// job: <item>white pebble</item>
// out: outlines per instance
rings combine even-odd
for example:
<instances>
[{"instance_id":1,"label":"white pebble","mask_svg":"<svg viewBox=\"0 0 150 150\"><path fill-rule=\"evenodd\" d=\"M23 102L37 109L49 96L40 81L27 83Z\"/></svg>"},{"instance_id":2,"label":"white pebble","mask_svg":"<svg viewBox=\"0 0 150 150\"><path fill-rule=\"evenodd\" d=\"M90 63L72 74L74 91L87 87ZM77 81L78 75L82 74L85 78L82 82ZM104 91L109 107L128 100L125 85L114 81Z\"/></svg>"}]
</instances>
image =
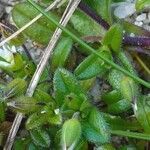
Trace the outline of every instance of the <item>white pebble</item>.
<instances>
[{"instance_id":1,"label":"white pebble","mask_svg":"<svg viewBox=\"0 0 150 150\"><path fill-rule=\"evenodd\" d=\"M136 21L142 21L146 19L146 14L144 13L142 14L138 16L137 15Z\"/></svg>"},{"instance_id":2,"label":"white pebble","mask_svg":"<svg viewBox=\"0 0 150 150\"><path fill-rule=\"evenodd\" d=\"M135 13L136 9L135 8L135 4L133 3L122 2L115 10L114 13L114 15L121 19L126 18L126 17L131 15Z\"/></svg>"},{"instance_id":3,"label":"white pebble","mask_svg":"<svg viewBox=\"0 0 150 150\"><path fill-rule=\"evenodd\" d=\"M135 23L134 24L141 27L143 24L143 22L139 21L141 22L135 21Z\"/></svg>"}]
</instances>

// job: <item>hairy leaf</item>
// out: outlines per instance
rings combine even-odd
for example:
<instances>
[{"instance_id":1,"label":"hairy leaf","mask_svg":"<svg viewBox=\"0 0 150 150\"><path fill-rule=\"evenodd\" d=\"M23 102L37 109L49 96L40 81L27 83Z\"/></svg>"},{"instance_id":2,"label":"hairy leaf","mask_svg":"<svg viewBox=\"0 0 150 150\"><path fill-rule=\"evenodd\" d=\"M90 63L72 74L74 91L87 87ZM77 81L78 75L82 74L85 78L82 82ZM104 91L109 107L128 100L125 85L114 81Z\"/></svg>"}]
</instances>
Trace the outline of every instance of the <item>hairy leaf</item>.
<instances>
[{"instance_id":1,"label":"hairy leaf","mask_svg":"<svg viewBox=\"0 0 150 150\"><path fill-rule=\"evenodd\" d=\"M67 120L63 125L62 130L62 134L61 138L63 150L65 148L66 150L66 148L70 149L68 148L74 149L75 146L80 138L81 134L81 127L80 122L76 119L69 119L71 120Z\"/></svg>"},{"instance_id":2,"label":"hairy leaf","mask_svg":"<svg viewBox=\"0 0 150 150\"><path fill-rule=\"evenodd\" d=\"M48 148L50 145L51 140L50 139L49 135L45 130L41 129L38 128L38 129L31 130L30 132L31 138L32 138L34 143L39 146L46 148Z\"/></svg>"},{"instance_id":3,"label":"hairy leaf","mask_svg":"<svg viewBox=\"0 0 150 150\"><path fill-rule=\"evenodd\" d=\"M83 95L84 94L78 82L74 76L74 75L67 71L68 70L63 69L59 68L61 69L57 69L54 75L54 80L53 80L55 95L56 99L58 103L58 104L62 104L62 103L66 96L72 93L73 93L79 97Z\"/></svg>"},{"instance_id":4,"label":"hairy leaf","mask_svg":"<svg viewBox=\"0 0 150 150\"><path fill-rule=\"evenodd\" d=\"M57 69L59 67L64 67L65 64L70 53L72 46L73 43L71 39L69 38L62 38L54 50L54 52L51 59L51 68L53 71Z\"/></svg>"},{"instance_id":5,"label":"hairy leaf","mask_svg":"<svg viewBox=\"0 0 150 150\"><path fill-rule=\"evenodd\" d=\"M78 79L88 79L94 77L98 75L102 76L103 75L110 69L110 66L106 65L103 61L93 54L92 54L89 56L80 64L79 65L75 70L75 74ZM99 49L99 54L108 59L112 60L112 57L110 52L107 47L103 47Z\"/></svg>"},{"instance_id":6,"label":"hairy leaf","mask_svg":"<svg viewBox=\"0 0 150 150\"><path fill-rule=\"evenodd\" d=\"M16 96L19 96L25 93L27 86L27 84L25 80L19 78L15 78L17 79L12 80L6 87L4 91L4 97L8 99L9 98Z\"/></svg>"},{"instance_id":7,"label":"hairy leaf","mask_svg":"<svg viewBox=\"0 0 150 150\"><path fill-rule=\"evenodd\" d=\"M55 29L55 25L49 21L44 17L41 18L25 30L24 33L28 36L33 40L41 44L47 44L51 36L51 35ZM12 11L12 16L13 20L18 27L20 28L22 27L29 22L40 13L33 7L33 6L26 2L22 3L18 3L17 5L15 5ZM57 19L57 16L51 13L49 13L50 16L56 19Z\"/></svg>"},{"instance_id":8,"label":"hairy leaf","mask_svg":"<svg viewBox=\"0 0 150 150\"><path fill-rule=\"evenodd\" d=\"M104 45L107 45L111 47L114 52L118 53L120 51L122 44L123 35L123 31L122 27L118 24L116 24L112 26L111 27L106 33L102 42Z\"/></svg>"},{"instance_id":9,"label":"hairy leaf","mask_svg":"<svg viewBox=\"0 0 150 150\"><path fill-rule=\"evenodd\" d=\"M77 9L71 18L70 22L75 30L77 30L80 35L83 36L89 35L93 35L97 36L95 35L102 36L103 38L105 31L102 27L101 27L89 17L85 14L82 12L78 10Z\"/></svg>"},{"instance_id":10,"label":"hairy leaf","mask_svg":"<svg viewBox=\"0 0 150 150\"><path fill-rule=\"evenodd\" d=\"M135 103L134 107L134 111L137 119L143 128L144 128L145 132L150 133L150 118L149 113L150 115L150 108L149 110L150 106L150 96L142 96L138 98L137 103Z\"/></svg>"}]
</instances>

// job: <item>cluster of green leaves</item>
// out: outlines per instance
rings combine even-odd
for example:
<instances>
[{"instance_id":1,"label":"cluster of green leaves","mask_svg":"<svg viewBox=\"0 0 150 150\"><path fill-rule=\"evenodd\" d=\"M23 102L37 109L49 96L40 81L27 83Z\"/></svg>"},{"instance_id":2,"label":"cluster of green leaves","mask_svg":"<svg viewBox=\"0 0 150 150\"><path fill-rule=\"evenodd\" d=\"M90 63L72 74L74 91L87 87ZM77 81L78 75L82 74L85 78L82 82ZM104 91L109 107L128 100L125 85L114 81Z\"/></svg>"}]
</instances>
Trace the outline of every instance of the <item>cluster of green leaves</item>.
<instances>
[{"instance_id":1,"label":"cluster of green leaves","mask_svg":"<svg viewBox=\"0 0 150 150\"><path fill-rule=\"evenodd\" d=\"M13 79L7 84L1 84L0 89L1 94L0 113L0 122L3 123L6 118L6 110L10 109L16 112L24 113L27 117L25 128L28 132L22 137L18 137L15 142L14 147L15 150L22 149L64 149L73 150L88 149L89 145L93 145L99 149L106 150L114 150L115 148L111 139L112 134L116 134L141 139L149 139L150 120L149 111L149 96L142 94L140 85L136 81L119 70L98 57L93 53L76 44L73 40L65 34L63 34L56 47L50 59L50 63L48 66L50 71L45 70L35 91L33 97L27 97L25 94L29 82L35 70L35 65L31 62L22 53L11 53L11 59L7 59L4 55L0 55L0 68ZM96 0L91 2L90 0L84 0L88 5L100 15L106 21L111 25L110 29L107 31L102 27L81 11L77 10L73 15L67 27L73 34L79 37L95 37L100 36L102 41L90 43L92 47L96 49L96 53L105 59L115 63L120 67L128 71L131 75L136 77L137 74L133 67L132 62L126 54L122 45L123 33L127 26L119 23L113 23L113 18L110 10L111 0ZM56 27L49 19L44 16L23 32L24 39L28 38L40 44L45 45L47 44ZM15 5L12 11L12 19L19 28L23 26L40 13L30 3L24 2ZM94 105L94 101L90 96L90 90L94 85L96 78L100 78L108 84L109 88L99 96L101 101L105 107L98 107ZM129 139L129 145L124 145L119 149L126 149L130 148L135 149L140 145L143 150L146 142L141 140L136 141ZM58 22L64 9L64 6L47 14ZM148 3L140 0L137 3L137 8L142 9ZM81 56L80 51L84 56L82 62L77 62ZM43 0L42 3L47 4L51 0ZM132 132L133 131L143 132L143 134ZM50 75L53 81L48 81ZM132 27L126 32L130 32L133 28ZM129 129L131 132L125 132ZM79 52L75 51L76 48Z\"/></svg>"}]
</instances>

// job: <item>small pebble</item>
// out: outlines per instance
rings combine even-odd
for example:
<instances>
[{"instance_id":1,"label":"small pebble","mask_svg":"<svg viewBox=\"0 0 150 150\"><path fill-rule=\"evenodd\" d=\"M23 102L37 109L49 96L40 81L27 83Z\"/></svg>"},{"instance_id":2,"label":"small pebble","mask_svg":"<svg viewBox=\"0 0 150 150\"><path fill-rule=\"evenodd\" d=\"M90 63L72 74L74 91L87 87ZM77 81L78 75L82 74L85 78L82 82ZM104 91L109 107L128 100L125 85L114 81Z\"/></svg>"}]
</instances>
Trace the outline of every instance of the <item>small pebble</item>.
<instances>
[{"instance_id":1,"label":"small pebble","mask_svg":"<svg viewBox=\"0 0 150 150\"><path fill-rule=\"evenodd\" d=\"M135 21L135 23L134 24L141 27L143 24L143 22L139 21L141 22Z\"/></svg>"},{"instance_id":2,"label":"small pebble","mask_svg":"<svg viewBox=\"0 0 150 150\"><path fill-rule=\"evenodd\" d=\"M146 18L146 14L144 13L140 14L142 15L137 16L136 21L140 22L141 21L145 20Z\"/></svg>"},{"instance_id":3,"label":"small pebble","mask_svg":"<svg viewBox=\"0 0 150 150\"><path fill-rule=\"evenodd\" d=\"M131 15L135 13L136 9L135 8L135 4L133 3L121 2L123 3L119 3L121 4L115 9L114 14L116 16L121 19L126 18L126 17Z\"/></svg>"}]
</instances>

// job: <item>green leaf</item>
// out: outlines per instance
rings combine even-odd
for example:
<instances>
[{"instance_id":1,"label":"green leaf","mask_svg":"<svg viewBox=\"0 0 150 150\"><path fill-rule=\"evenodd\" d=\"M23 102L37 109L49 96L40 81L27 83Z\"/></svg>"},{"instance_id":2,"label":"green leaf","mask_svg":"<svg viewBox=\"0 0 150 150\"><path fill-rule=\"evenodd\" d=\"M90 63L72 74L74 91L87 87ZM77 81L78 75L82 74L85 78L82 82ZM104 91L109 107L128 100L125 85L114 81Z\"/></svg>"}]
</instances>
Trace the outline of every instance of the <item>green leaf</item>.
<instances>
[{"instance_id":1,"label":"green leaf","mask_svg":"<svg viewBox=\"0 0 150 150\"><path fill-rule=\"evenodd\" d=\"M49 148L50 147L50 143L51 141L49 135L45 130L41 129L38 128L38 129L31 130L30 133L32 139L36 146L37 145L45 148Z\"/></svg>"},{"instance_id":2,"label":"green leaf","mask_svg":"<svg viewBox=\"0 0 150 150\"><path fill-rule=\"evenodd\" d=\"M57 69L59 67L64 67L65 64L70 53L72 46L73 43L71 39L69 38L62 38L54 50L51 60L51 68L53 71Z\"/></svg>"},{"instance_id":3,"label":"green leaf","mask_svg":"<svg viewBox=\"0 0 150 150\"><path fill-rule=\"evenodd\" d=\"M113 91L106 93L102 94L102 95L101 99L107 104L109 105L110 104L117 102L122 98L121 93L117 90L113 90Z\"/></svg>"},{"instance_id":4,"label":"green leaf","mask_svg":"<svg viewBox=\"0 0 150 150\"><path fill-rule=\"evenodd\" d=\"M93 54L92 54L89 56L82 62L79 65L75 70L75 74L78 79L88 79L96 76L99 75L101 76L105 74L108 69L110 69L110 66L106 65L103 60L102 60ZM112 57L110 52L108 48L104 46L105 47L100 48L98 52L101 55L106 58L110 60L112 60Z\"/></svg>"},{"instance_id":5,"label":"green leaf","mask_svg":"<svg viewBox=\"0 0 150 150\"><path fill-rule=\"evenodd\" d=\"M133 74L137 76L137 74L132 64L132 61L128 56L122 49L117 55L117 57L119 60L119 61L123 66L123 67Z\"/></svg>"},{"instance_id":6,"label":"green leaf","mask_svg":"<svg viewBox=\"0 0 150 150\"><path fill-rule=\"evenodd\" d=\"M54 102L53 98L47 93L37 88L35 92L34 93L34 97L38 102L49 103L47 102L52 102L53 101Z\"/></svg>"},{"instance_id":7,"label":"green leaf","mask_svg":"<svg viewBox=\"0 0 150 150\"><path fill-rule=\"evenodd\" d=\"M14 65L12 66L12 70L15 71L22 69L24 67L24 63L22 57L19 53L13 53L14 61Z\"/></svg>"},{"instance_id":8,"label":"green leaf","mask_svg":"<svg viewBox=\"0 0 150 150\"><path fill-rule=\"evenodd\" d=\"M56 109L55 103L49 102L51 103L49 103L44 107L43 108L41 111L41 113L46 114L44 115L48 117L45 118L47 118L46 122L52 125L60 125L62 122L62 116L59 109L58 108Z\"/></svg>"},{"instance_id":9,"label":"green leaf","mask_svg":"<svg viewBox=\"0 0 150 150\"><path fill-rule=\"evenodd\" d=\"M67 95L65 101L66 101L66 105L69 106L67 107L73 110L78 111L79 110L81 105L83 101L80 100L82 99L79 99L78 95L75 95L74 93L70 93L72 94Z\"/></svg>"},{"instance_id":10,"label":"green leaf","mask_svg":"<svg viewBox=\"0 0 150 150\"><path fill-rule=\"evenodd\" d=\"M80 122L76 119L72 119L65 121L65 123L63 125L62 130L62 134L61 138L63 150L64 149L68 148L67 149L71 148L69 149L74 149L75 146L79 140L81 135L81 127Z\"/></svg>"},{"instance_id":11,"label":"green leaf","mask_svg":"<svg viewBox=\"0 0 150 150\"><path fill-rule=\"evenodd\" d=\"M141 36L150 36L150 35L149 31L148 33L146 29L145 31L145 29L133 24L134 23L130 22L123 20L122 23L123 28L126 32L126 34L130 34L133 33L134 35Z\"/></svg>"},{"instance_id":12,"label":"green leaf","mask_svg":"<svg viewBox=\"0 0 150 150\"><path fill-rule=\"evenodd\" d=\"M82 80L81 79L80 84L83 90L84 89L85 91L89 91L93 86L95 82L96 78L90 78L92 79Z\"/></svg>"},{"instance_id":13,"label":"green leaf","mask_svg":"<svg viewBox=\"0 0 150 150\"><path fill-rule=\"evenodd\" d=\"M130 119L119 117L121 116L116 116L105 113L103 113L104 118L108 124L108 126L109 126L111 130L130 130L134 131L141 130L142 128L138 121L137 122L136 118L130 118Z\"/></svg>"},{"instance_id":14,"label":"green leaf","mask_svg":"<svg viewBox=\"0 0 150 150\"><path fill-rule=\"evenodd\" d=\"M78 82L74 76L74 75L67 71L67 70L59 68L60 69L57 69L54 75L53 83L54 85L55 97L58 103L58 104L62 104L66 96L72 93L74 93L74 94L79 96L79 97L83 95L84 94Z\"/></svg>"},{"instance_id":15,"label":"green leaf","mask_svg":"<svg viewBox=\"0 0 150 150\"><path fill-rule=\"evenodd\" d=\"M29 27L22 33L24 33L28 36L33 40L41 44L47 44L51 36L51 35L55 29L55 25L49 21L44 17L41 18ZM24 2L26 3L19 3L15 5L12 11L12 16L13 20L18 27L20 28L22 27L29 22L40 13L33 7L33 6L28 3ZM49 13L50 16L56 19L57 19L57 16L51 13Z\"/></svg>"},{"instance_id":16,"label":"green leaf","mask_svg":"<svg viewBox=\"0 0 150 150\"><path fill-rule=\"evenodd\" d=\"M85 0L86 3L94 10L95 10L98 15L102 16L102 18L110 24L112 24L111 9L111 0L95 0L93 1L89 0Z\"/></svg>"},{"instance_id":17,"label":"green leaf","mask_svg":"<svg viewBox=\"0 0 150 150\"><path fill-rule=\"evenodd\" d=\"M109 144L105 144L103 145L98 147L97 149L100 150L117 150L112 146L114 145Z\"/></svg>"},{"instance_id":18,"label":"green leaf","mask_svg":"<svg viewBox=\"0 0 150 150\"><path fill-rule=\"evenodd\" d=\"M150 1L148 0L136 0L136 9L139 11L145 8L150 8Z\"/></svg>"},{"instance_id":19,"label":"green leaf","mask_svg":"<svg viewBox=\"0 0 150 150\"><path fill-rule=\"evenodd\" d=\"M7 99L15 96L19 96L25 93L27 86L27 84L25 80L19 78L15 78L17 79L12 80L6 87L4 90L4 98L8 98Z\"/></svg>"},{"instance_id":20,"label":"green leaf","mask_svg":"<svg viewBox=\"0 0 150 150\"><path fill-rule=\"evenodd\" d=\"M119 71L115 70L116 69L112 69L109 73L108 80L111 86L115 89L120 90L120 86L121 80L126 76L124 74Z\"/></svg>"},{"instance_id":21,"label":"green leaf","mask_svg":"<svg viewBox=\"0 0 150 150\"><path fill-rule=\"evenodd\" d=\"M131 102L127 101L129 100L123 99L121 100L119 100L119 101L108 106L108 112L112 113L113 114L117 114L125 112L131 108Z\"/></svg>"},{"instance_id":22,"label":"green leaf","mask_svg":"<svg viewBox=\"0 0 150 150\"><path fill-rule=\"evenodd\" d=\"M83 134L87 140L96 144L101 144L106 143L110 141L110 130L103 116L99 111L94 108L90 112L90 114L88 118L88 123L87 121L82 123L82 126Z\"/></svg>"},{"instance_id":23,"label":"green leaf","mask_svg":"<svg viewBox=\"0 0 150 150\"><path fill-rule=\"evenodd\" d=\"M86 140L88 140L88 141L96 144L103 143L103 141L104 143L103 138L100 133L89 124L87 123L83 123L82 126L83 134Z\"/></svg>"},{"instance_id":24,"label":"green leaf","mask_svg":"<svg viewBox=\"0 0 150 150\"><path fill-rule=\"evenodd\" d=\"M120 51L122 44L123 35L123 31L122 27L118 24L114 24L106 33L104 37L102 43L104 44L102 45L107 45L111 47L114 52L118 53Z\"/></svg>"},{"instance_id":25,"label":"green leaf","mask_svg":"<svg viewBox=\"0 0 150 150\"><path fill-rule=\"evenodd\" d=\"M84 140L86 139L81 138L83 139L80 139L78 143L77 142L76 146L74 150L88 150L88 142Z\"/></svg>"},{"instance_id":26,"label":"green leaf","mask_svg":"<svg viewBox=\"0 0 150 150\"><path fill-rule=\"evenodd\" d=\"M89 117L89 123L101 136L101 142L99 143L104 143L109 142L110 138L110 135L109 128L103 116L98 110L94 108L94 109L91 110Z\"/></svg>"},{"instance_id":27,"label":"green leaf","mask_svg":"<svg viewBox=\"0 0 150 150\"><path fill-rule=\"evenodd\" d=\"M47 120L47 115L46 115L42 113L33 113L33 114L29 116L26 122L26 128L29 130L37 128L45 124L46 124Z\"/></svg>"},{"instance_id":28,"label":"green leaf","mask_svg":"<svg viewBox=\"0 0 150 150\"><path fill-rule=\"evenodd\" d=\"M139 97L136 103L135 102L133 109L134 107L134 111L137 119L145 131L145 132L150 133L150 114L149 116L150 112L150 108L149 110L150 106L150 96L143 96Z\"/></svg>"},{"instance_id":29,"label":"green leaf","mask_svg":"<svg viewBox=\"0 0 150 150\"><path fill-rule=\"evenodd\" d=\"M31 113L38 111L41 107L40 103L39 105L37 101L37 100L31 97L20 96L20 97L15 98L15 99L10 101L10 102L7 103L7 106L11 107L17 111L23 113L27 114L33 112Z\"/></svg>"},{"instance_id":30,"label":"green leaf","mask_svg":"<svg viewBox=\"0 0 150 150\"><path fill-rule=\"evenodd\" d=\"M98 23L94 22L92 19L82 12L78 10L76 10L74 14L72 16L70 20L70 22L74 29L82 36L91 36L89 35L93 36L94 35L101 36L103 37L105 33L105 30L101 27L100 27Z\"/></svg>"},{"instance_id":31,"label":"green leaf","mask_svg":"<svg viewBox=\"0 0 150 150\"><path fill-rule=\"evenodd\" d=\"M28 145L31 139L29 138L20 138L16 139L14 144L13 147L14 150L21 150L19 149L23 150L26 150L27 149L27 145Z\"/></svg>"},{"instance_id":32,"label":"green leaf","mask_svg":"<svg viewBox=\"0 0 150 150\"><path fill-rule=\"evenodd\" d=\"M137 147L133 146L135 145L127 145L125 146L121 146L119 150L137 150ZM139 150L140 148L138 146ZM142 149L141 148L141 150L142 150ZM143 148L143 150L144 150L144 149Z\"/></svg>"},{"instance_id":33,"label":"green leaf","mask_svg":"<svg viewBox=\"0 0 150 150\"><path fill-rule=\"evenodd\" d=\"M6 121L5 120L5 111L6 107L4 103L0 101L0 122Z\"/></svg>"},{"instance_id":34,"label":"green leaf","mask_svg":"<svg viewBox=\"0 0 150 150\"><path fill-rule=\"evenodd\" d=\"M139 94L137 93L140 91L138 91L136 83L130 78L128 77L124 77L121 82L120 88L122 89L120 89L122 96L127 100L131 102L136 100L134 99L138 99L137 98Z\"/></svg>"}]
</instances>

